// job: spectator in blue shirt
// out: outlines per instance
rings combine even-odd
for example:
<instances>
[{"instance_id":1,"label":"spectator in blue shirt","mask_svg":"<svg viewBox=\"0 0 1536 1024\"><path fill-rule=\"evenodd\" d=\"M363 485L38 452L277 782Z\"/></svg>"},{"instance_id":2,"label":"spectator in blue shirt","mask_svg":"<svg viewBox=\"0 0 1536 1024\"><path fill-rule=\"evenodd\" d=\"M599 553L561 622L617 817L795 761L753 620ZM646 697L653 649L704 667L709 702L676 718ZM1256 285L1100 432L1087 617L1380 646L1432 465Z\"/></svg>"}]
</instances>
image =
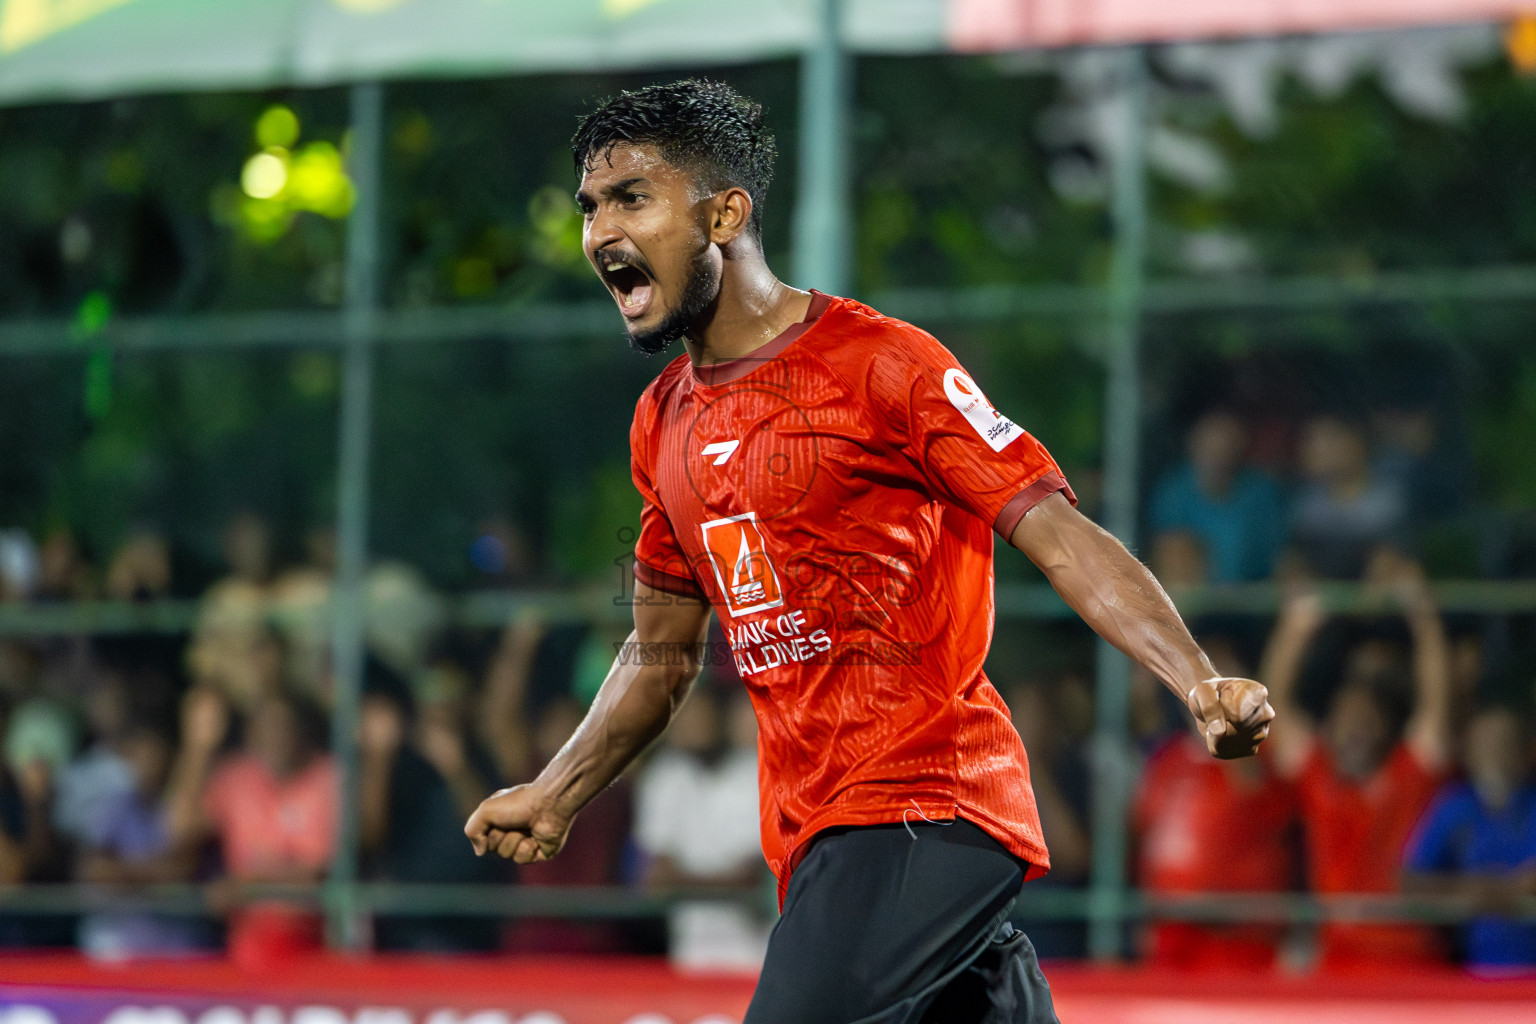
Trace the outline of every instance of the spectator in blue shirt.
<instances>
[{"instance_id":1,"label":"spectator in blue shirt","mask_svg":"<svg viewBox=\"0 0 1536 1024\"><path fill-rule=\"evenodd\" d=\"M1465 760L1467 780L1446 786L1426 813L1407 849L1405 887L1412 891L1453 894L1470 899L1483 913L1464 926L1463 941L1466 962L1474 968L1536 967L1536 923L1510 919L1521 903L1536 897L1536 786L1531 783L1531 748L1529 723L1509 708L1485 708L1471 720L1467 729Z\"/></svg>"},{"instance_id":2,"label":"spectator in blue shirt","mask_svg":"<svg viewBox=\"0 0 1536 1024\"><path fill-rule=\"evenodd\" d=\"M1295 551L1315 575L1331 579L1358 579L1368 568L1374 555L1384 547L1400 547L1410 510L1401 477L1384 477L1372 463L1370 439L1363 422L1349 411L1314 415L1303 425L1297 455L1303 481L1291 509L1290 542Z\"/></svg>"},{"instance_id":3,"label":"spectator in blue shirt","mask_svg":"<svg viewBox=\"0 0 1536 1024\"><path fill-rule=\"evenodd\" d=\"M1152 560L1161 577L1173 582L1247 582L1270 576L1284 539L1285 517L1279 488L1262 472L1244 464L1248 431L1233 413L1217 409L1202 416L1190 430L1187 440L1188 461L1165 474L1154 490L1151 505Z\"/></svg>"}]
</instances>

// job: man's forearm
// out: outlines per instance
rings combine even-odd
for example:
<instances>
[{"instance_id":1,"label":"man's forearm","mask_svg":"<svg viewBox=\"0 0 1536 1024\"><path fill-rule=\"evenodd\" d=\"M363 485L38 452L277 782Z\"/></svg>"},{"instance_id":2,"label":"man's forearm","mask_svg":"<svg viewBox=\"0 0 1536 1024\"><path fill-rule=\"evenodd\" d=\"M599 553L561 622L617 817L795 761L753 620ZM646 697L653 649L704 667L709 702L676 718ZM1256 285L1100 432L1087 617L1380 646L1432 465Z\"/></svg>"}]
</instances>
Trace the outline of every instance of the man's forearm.
<instances>
[{"instance_id":1,"label":"man's forearm","mask_svg":"<svg viewBox=\"0 0 1536 1024\"><path fill-rule=\"evenodd\" d=\"M547 792L557 811L570 817L605 789L663 732L699 670L697 663L643 665L622 657L615 662L592 707L575 733L534 782Z\"/></svg>"},{"instance_id":2,"label":"man's forearm","mask_svg":"<svg viewBox=\"0 0 1536 1024\"><path fill-rule=\"evenodd\" d=\"M487 783L473 767L466 765L443 774L455 806L466 816L473 811L488 788Z\"/></svg>"},{"instance_id":3,"label":"man's forearm","mask_svg":"<svg viewBox=\"0 0 1536 1024\"><path fill-rule=\"evenodd\" d=\"M636 580L635 625L589 711L573 735L533 782L501 790L481 802L465 825L465 833L479 855L492 852L521 864L536 863L558 855L576 814L626 769L664 729L700 671L700 652L709 621L709 605L697 599L667 596L668 600L656 600L659 592Z\"/></svg>"},{"instance_id":4,"label":"man's forearm","mask_svg":"<svg viewBox=\"0 0 1536 1024\"><path fill-rule=\"evenodd\" d=\"M1416 702L1419 707L1432 710L1437 715L1448 716L1451 694L1451 668L1450 647L1443 618L1433 606L1411 610L1407 619L1413 642L1413 668L1415 679Z\"/></svg>"},{"instance_id":5,"label":"man's forearm","mask_svg":"<svg viewBox=\"0 0 1536 1024\"><path fill-rule=\"evenodd\" d=\"M1497 914L1510 914L1520 912L1522 903L1531 901L1533 893L1533 874L1512 867L1503 871L1491 870L1459 872L1407 872L1404 876L1402 886L1405 893L1420 897L1440 898L1463 902L1462 909Z\"/></svg>"},{"instance_id":6,"label":"man's forearm","mask_svg":"<svg viewBox=\"0 0 1536 1024\"><path fill-rule=\"evenodd\" d=\"M1218 675L1194 641L1170 599L1150 571L1132 556L1112 534L1084 519L1068 528L1074 533L1049 545L1050 557L1036 561L1059 594L1099 635L1157 675L1182 700L1194 684Z\"/></svg>"},{"instance_id":7,"label":"man's forearm","mask_svg":"<svg viewBox=\"0 0 1536 1024\"><path fill-rule=\"evenodd\" d=\"M1436 609L1427 602L1410 610L1407 618L1414 645L1415 710L1406 730L1409 743L1426 767L1439 771L1451 758L1452 739L1451 674L1449 643L1442 618Z\"/></svg>"},{"instance_id":8,"label":"man's forearm","mask_svg":"<svg viewBox=\"0 0 1536 1024\"><path fill-rule=\"evenodd\" d=\"M390 799L395 757L395 751L364 750L360 753L359 818L360 844L365 851L373 851L383 846L387 839L390 825Z\"/></svg>"},{"instance_id":9,"label":"man's forearm","mask_svg":"<svg viewBox=\"0 0 1536 1024\"><path fill-rule=\"evenodd\" d=\"M1321 614L1309 607L1300 609L1283 608L1280 618L1261 658L1259 667L1260 677L1269 689L1271 702L1278 708L1284 704L1289 710L1306 655L1316 632ZM1296 600L1316 603L1316 598L1310 595Z\"/></svg>"}]
</instances>

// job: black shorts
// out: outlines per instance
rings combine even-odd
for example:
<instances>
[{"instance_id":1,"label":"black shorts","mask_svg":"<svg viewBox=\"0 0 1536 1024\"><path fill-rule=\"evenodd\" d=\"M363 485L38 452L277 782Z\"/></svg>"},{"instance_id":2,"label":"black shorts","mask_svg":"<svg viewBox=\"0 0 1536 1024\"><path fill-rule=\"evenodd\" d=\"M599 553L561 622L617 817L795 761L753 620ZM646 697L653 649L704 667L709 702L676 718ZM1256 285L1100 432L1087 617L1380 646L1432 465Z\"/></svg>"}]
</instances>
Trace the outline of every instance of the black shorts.
<instances>
[{"instance_id":1,"label":"black shorts","mask_svg":"<svg viewBox=\"0 0 1536 1024\"><path fill-rule=\"evenodd\" d=\"M1025 865L977 826L962 819L947 825L917 820L913 823L837 829L819 835L790 879L782 915L771 936L764 966L743 1024L1058 1024L1048 986L1027 938L1008 924L1009 912L1023 882Z\"/></svg>"}]
</instances>

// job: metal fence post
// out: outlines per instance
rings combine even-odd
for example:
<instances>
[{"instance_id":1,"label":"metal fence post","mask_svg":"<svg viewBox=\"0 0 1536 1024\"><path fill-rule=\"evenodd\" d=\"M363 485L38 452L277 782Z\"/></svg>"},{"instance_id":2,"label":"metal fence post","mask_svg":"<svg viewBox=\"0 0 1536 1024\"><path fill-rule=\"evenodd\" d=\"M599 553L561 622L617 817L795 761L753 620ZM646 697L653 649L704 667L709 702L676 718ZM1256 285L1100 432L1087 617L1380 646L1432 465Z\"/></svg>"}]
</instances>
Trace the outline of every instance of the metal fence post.
<instances>
[{"instance_id":1,"label":"metal fence post","mask_svg":"<svg viewBox=\"0 0 1536 1024\"><path fill-rule=\"evenodd\" d=\"M359 838L357 725L365 657L365 577L367 564L373 349L379 289L383 87L376 82L353 85L351 92L351 143L348 168L357 196L347 227L345 280L344 339L338 445L337 569L332 604L332 659L334 698L331 738L341 784L340 816L327 896L329 942L334 947L358 951L365 942L357 900Z\"/></svg>"},{"instance_id":2,"label":"metal fence post","mask_svg":"<svg viewBox=\"0 0 1536 1024\"><path fill-rule=\"evenodd\" d=\"M1148 214L1145 181L1145 140L1147 117L1146 59L1141 47L1129 46L1122 50L1119 139L1113 162L1113 219L1115 238L1110 275L1106 397L1104 424L1104 525L1129 546L1135 543L1138 514L1138 472L1141 407L1139 360L1140 323L1143 295ZM1131 778L1129 712L1130 665L1126 658L1101 639L1096 656L1096 727L1093 745L1094 780L1092 806L1093 859L1090 897L1089 947L1095 959L1113 959L1120 955L1126 906L1127 811Z\"/></svg>"},{"instance_id":3,"label":"metal fence post","mask_svg":"<svg viewBox=\"0 0 1536 1024\"><path fill-rule=\"evenodd\" d=\"M848 136L853 74L851 60L842 38L843 0L821 0L819 31L802 55L800 81L799 168L793 239L793 282L804 288L813 287L832 294L846 294L850 284L849 257L851 187Z\"/></svg>"}]
</instances>

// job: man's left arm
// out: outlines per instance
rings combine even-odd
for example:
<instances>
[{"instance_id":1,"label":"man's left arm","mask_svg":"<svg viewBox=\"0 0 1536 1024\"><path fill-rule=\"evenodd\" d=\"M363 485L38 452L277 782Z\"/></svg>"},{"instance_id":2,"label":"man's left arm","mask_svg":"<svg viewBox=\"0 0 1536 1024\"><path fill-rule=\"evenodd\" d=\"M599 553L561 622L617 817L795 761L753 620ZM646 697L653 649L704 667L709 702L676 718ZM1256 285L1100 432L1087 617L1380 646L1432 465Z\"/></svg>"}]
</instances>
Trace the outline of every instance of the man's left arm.
<instances>
[{"instance_id":1,"label":"man's left arm","mask_svg":"<svg viewBox=\"0 0 1536 1024\"><path fill-rule=\"evenodd\" d=\"M1149 570L1112 535L1081 514L1058 492L1045 497L1029 510L1010 533L1010 543L1029 557L1045 574L1056 591L1100 636L1151 671L1190 708L1213 756L1235 758L1253 755L1266 736L1274 714L1263 685L1253 680L1219 676L1186 627L1166 593Z\"/></svg>"}]
</instances>

